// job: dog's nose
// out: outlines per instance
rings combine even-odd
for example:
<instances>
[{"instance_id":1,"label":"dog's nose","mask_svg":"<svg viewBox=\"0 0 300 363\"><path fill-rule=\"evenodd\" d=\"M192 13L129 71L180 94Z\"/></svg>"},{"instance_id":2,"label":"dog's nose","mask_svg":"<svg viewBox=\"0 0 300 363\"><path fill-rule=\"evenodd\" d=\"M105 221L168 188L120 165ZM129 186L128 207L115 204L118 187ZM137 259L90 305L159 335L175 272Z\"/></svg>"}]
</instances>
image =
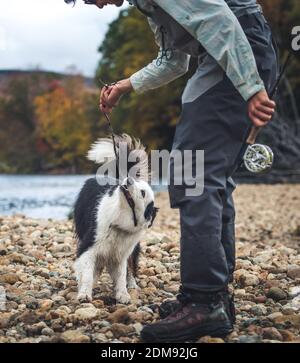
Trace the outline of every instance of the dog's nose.
<instances>
[{"instance_id":1,"label":"dog's nose","mask_svg":"<svg viewBox=\"0 0 300 363\"><path fill-rule=\"evenodd\" d=\"M151 220L154 210L154 202L150 202L152 203L149 203L145 210L144 216L146 220Z\"/></svg>"},{"instance_id":2,"label":"dog's nose","mask_svg":"<svg viewBox=\"0 0 300 363\"><path fill-rule=\"evenodd\" d=\"M134 179L133 178L129 176L127 179L126 184L128 187L134 184Z\"/></svg>"}]
</instances>

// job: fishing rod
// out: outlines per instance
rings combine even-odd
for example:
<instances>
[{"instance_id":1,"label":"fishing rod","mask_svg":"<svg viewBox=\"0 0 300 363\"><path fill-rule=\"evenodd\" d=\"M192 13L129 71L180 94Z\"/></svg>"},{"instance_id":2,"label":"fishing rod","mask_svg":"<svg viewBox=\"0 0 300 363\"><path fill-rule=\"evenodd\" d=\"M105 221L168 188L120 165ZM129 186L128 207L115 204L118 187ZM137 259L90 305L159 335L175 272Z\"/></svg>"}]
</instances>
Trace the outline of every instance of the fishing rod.
<instances>
[{"instance_id":1,"label":"fishing rod","mask_svg":"<svg viewBox=\"0 0 300 363\"><path fill-rule=\"evenodd\" d=\"M256 139L258 135L261 130L261 127L253 126L247 139L246 143L248 145L243 157L243 162L247 170L253 173L265 173L269 171L272 167L274 160L274 154L271 148L267 145L260 144L256 143ZM290 51L280 73L275 85L269 95L270 99L273 98L277 91L283 76L290 62L292 54L292 51Z\"/></svg>"}]
</instances>

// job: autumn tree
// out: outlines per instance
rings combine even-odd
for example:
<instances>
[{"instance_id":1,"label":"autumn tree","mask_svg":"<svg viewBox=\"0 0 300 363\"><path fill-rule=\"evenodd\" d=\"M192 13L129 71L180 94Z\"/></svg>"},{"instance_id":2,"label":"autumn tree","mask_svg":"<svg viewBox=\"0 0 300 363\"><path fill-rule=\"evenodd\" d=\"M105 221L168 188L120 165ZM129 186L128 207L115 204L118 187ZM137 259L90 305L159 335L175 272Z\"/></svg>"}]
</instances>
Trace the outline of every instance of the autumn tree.
<instances>
[{"instance_id":1,"label":"autumn tree","mask_svg":"<svg viewBox=\"0 0 300 363\"><path fill-rule=\"evenodd\" d=\"M59 169L68 170L72 172L78 172L85 169L87 162L85 158L87 151L93 139L91 132L94 126L91 121L87 116L92 109L87 110L87 105L97 105L97 95L87 92L84 88L82 79L72 77L63 86L58 85L53 89L35 99L35 112L37 123L37 138L40 146L40 150L44 155L44 168L51 169Z\"/></svg>"}]
</instances>

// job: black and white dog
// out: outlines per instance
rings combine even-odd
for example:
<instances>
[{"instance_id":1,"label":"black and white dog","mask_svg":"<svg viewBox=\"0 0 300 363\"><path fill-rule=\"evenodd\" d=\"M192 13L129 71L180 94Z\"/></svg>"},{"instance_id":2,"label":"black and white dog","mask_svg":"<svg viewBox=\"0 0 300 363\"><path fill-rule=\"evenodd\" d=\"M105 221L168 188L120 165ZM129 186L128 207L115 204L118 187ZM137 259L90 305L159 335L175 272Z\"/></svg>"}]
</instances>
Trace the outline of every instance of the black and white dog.
<instances>
[{"instance_id":1,"label":"black and white dog","mask_svg":"<svg viewBox=\"0 0 300 363\"><path fill-rule=\"evenodd\" d=\"M95 178L89 179L83 187L79 195L74 208L75 231L78 242L77 257L74 267L78 284L78 299L82 301L92 300L92 287L105 267L113 280L116 301L125 304L130 302L130 296L126 288L137 288L135 279L137 270L138 257L140 248L139 243L142 234L147 228L151 227L157 212L154 203L154 194L148 182L148 157L142 144L126 135L115 137L117 154L120 153L120 145L125 143L129 155L134 156L135 162L129 162L127 157L127 171L134 166L138 172L136 178L127 175L123 180L118 173L114 185L101 183ZM117 162L112 139L100 139L92 147L88 154L88 159L101 165L108 160L113 163Z\"/></svg>"}]
</instances>

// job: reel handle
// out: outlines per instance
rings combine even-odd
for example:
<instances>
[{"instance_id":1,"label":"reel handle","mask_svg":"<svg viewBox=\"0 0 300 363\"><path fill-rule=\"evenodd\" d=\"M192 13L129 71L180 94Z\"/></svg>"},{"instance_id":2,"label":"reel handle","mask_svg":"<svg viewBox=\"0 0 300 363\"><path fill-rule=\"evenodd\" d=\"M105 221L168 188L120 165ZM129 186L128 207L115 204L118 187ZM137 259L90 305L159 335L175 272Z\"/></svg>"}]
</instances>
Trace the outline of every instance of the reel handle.
<instances>
[{"instance_id":1,"label":"reel handle","mask_svg":"<svg viewBox=\"0 0 300 363\"><path fill-rule=\"evenodd\" d=\"M253 126L247 139L247 143L248 145L252 145L255 144L256 140L257 137L261 129L260 127L254 126Z\"/></svg>"}]
</instances>

